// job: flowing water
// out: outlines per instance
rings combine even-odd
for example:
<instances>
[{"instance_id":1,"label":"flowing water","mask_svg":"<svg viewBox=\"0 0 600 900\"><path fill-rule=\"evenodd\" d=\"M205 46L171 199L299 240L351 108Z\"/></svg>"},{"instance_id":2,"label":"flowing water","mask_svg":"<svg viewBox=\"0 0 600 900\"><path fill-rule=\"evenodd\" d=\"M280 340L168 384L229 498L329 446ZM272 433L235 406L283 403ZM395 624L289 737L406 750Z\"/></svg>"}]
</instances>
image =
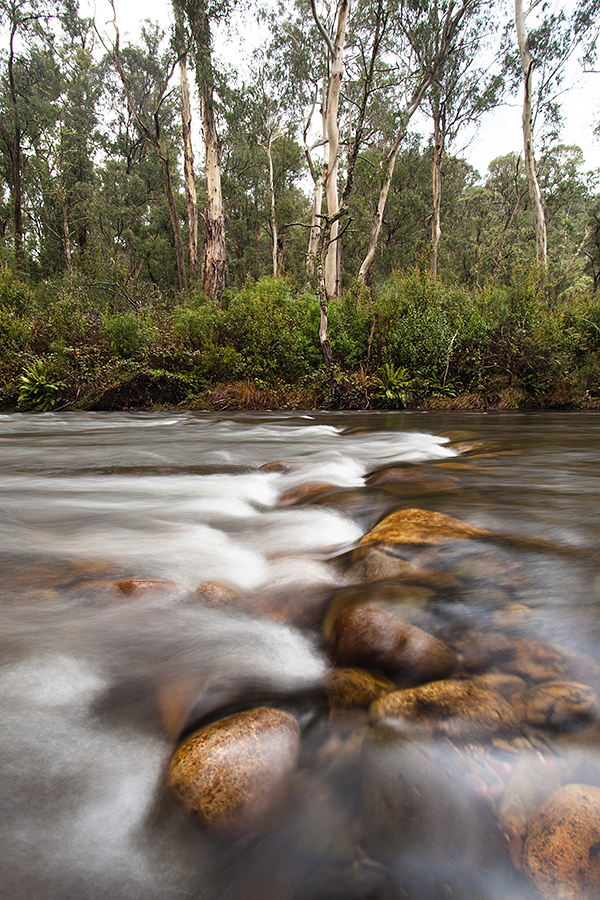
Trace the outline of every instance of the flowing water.
<instances>
[{"instance_id":1,"label":"flowing water","mask_svg":"<svg viewBox=\"0 0 600 900\"><path fill-rule=\"evenodd\" d=\"M519 742L456 749L476 790L464 798L459 846L430 835L444 819L444 796L433 795L411 839L383 810L389 782L371 773L367 711L330 714L321 686L330 665L321 626L331 603L389 598L399 581L358 585L352 552L361 536L391 511L414 508L446 513L492 535L491 539L414 548L415 559L431 576L406 614L469 658L484 653L470 671L496 670L503 654L485 643L491 633L518 634L582 664L560 677L591 683L597 675L600 587L600 418L592 414L483 414L387 413L214 415L179 412L172 414L15 414L0 416L0 712L0 893L9 900L117 900L361 898L530 897L528 881L502 860L478 883L455 874L471 866L468 833L478 828L479 801L500 820L501 793L521 758L551 748L563 779L600 786L595 714L581 727L524 730ZM178 733L237 709L267 703L292 711L302 730L300 757L283 809L248 835L217 835L188 819L164 782ZM206 581L220 582L240 592L225 604L202 602L193 591ZM365 485L367 474L392 466L404 468L411 478L394 484ZM288 505L281 495L310 481L331 485L304 502ZM519 673L526 688L545 679L531 673L531 659ZM258 468L276 460L290 461L286 472ZM490 761L502 778L485 780ZM432 766L443 743L436 739Z\"/></svg>"}]
</instances>

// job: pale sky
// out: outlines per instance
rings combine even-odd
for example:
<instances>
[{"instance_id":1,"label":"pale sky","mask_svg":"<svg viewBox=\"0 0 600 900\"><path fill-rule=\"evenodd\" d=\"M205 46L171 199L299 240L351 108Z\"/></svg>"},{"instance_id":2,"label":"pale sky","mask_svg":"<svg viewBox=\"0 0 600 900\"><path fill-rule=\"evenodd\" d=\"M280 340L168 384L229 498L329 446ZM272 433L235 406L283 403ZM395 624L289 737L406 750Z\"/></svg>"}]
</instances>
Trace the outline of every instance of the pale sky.
<instances>
[{"instance_id":1,"label":"pale sky","mask_svg":"<svg viewBox=\"0 0 600 900\"><path fill-rule=\"evenodd\" d=\"M475 132L471 134L460 133L456 145L450 150L464 157L484 176L491 160L513 151L522 152L521 109L521 92L509 100L509 102L486 115ZM564 94L563 113L565 121L561 141L566 144L577 144L584 152L586 169L600 170L600 139L593 134L594 127L600 122L600 74L584 75L575 63L569 81L569 90ZM114 0L122 41L127 37L134 41L139 33L140 22L146 18L160 22L165 26L172 21L171 0L146 0L143 4ZM244 37L229 39L224 35L217 45L221 54L235 64L240 60L240 39L252 44L248 30L253 27L249 16L243 25ZM82 0L82 15L87 5L91 16L96 8L96 19L99 26L112 20L112 14L108 0ZM427 139L428 120L421 118L416 129Z\"/></svg>"}]
</instances>

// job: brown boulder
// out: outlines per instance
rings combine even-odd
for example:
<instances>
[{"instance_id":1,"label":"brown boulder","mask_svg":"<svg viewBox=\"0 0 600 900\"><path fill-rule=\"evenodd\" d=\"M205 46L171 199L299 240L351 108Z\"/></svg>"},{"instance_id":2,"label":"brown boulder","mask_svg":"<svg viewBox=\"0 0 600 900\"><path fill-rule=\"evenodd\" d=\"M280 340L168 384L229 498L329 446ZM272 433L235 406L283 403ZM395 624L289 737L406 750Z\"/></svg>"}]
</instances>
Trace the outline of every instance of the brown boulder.
<instances>
[{"instance_id":1,"label":"brown boulder","mask_svg":"<svg viewBox=\"0 0 600 900\"><path fill-rule=\"evenodd\" d=\"M370 709L371 720L375 723L388 718L418 723L431 733L440 734L458 742L488 740L499 735L513 733L518 730L519 722L511 704L496 691L475 681L443 680L388 694L375 702Z\"/></svg>"},{"instance_id":2,"label":"brown boulder","mask_svg":"<svg viewBox=\"0 0 600 900\"><path fill-rule=\"evenodd\" d=\"M530 822L524 852L524 866L526 874L544 900L600 900L600 789L582 784L571 784L554 792L542 806Z\"/></svg>"},{"instance_id":3,"label":"brown boulder","mask_svg":"<svg viewBox=\"0 0 600 900\"><path fill-rule=\"evenodd\" d=\"M392 612L374 604L358 604L343 609L334 621L331 645L331 657L339 665L375 668L415 683L445 677L456 669L456 657L449 646L432 635L398 617Z\"/></svg>"},{"instance_id":4,"label":"brown boulder","mask_svg":"<svg viewBox=\"0 0 600 900\"><path fill-rule=\"evenodd\" d=\"M241 592L235 588L215 581L206 581L198 585L194 594L194 599L203 605L210 607L218 607L236 605L241 600L243 596Z\"/></svg>"},{"instance_id":5,"label":"brown boulder","mask_svg":"<svg viewBox=\"0 0 600 900\"><path fill-rule=\"evenodd\" d=\"M365 481L366 485L380 487L402 485L410 485L425 490L447 489L458 483L457 479L447 474L421 468L391 467L370 474Z\"/></svg>"},{"instance_id":6,"label":"brown boulder","mask_svg":"<svg viewBox=\"0 0 600 900\"><path fill-rule=\"evenodd\" d=\"M489 532L471 526L446 514L420 509L408 509L397 511L387 516L374 528L360 539L359 546L369 544L436 544L449 539L475 538L488 536Z\"/></svg>"},{"instance_id":7,"label":"brown boulder","mask_svg":"<svg viewBox=\"0 0 600 900\"><path fill-rule=\"evenodd\" d=\"M330 483L318 482L304 484L289 490L280 495L279 500L279 506L292 506L299 505L312 499L325 492L336 488L336 486Z\"/></svg>"},{"instance_id":8,"label":"brown boulder","mask_svg":"<svg viewBox=\"0 0 600 900\"><path fill-rule=\"evenodd\" d=\"M284 460L276 460L263 464L259 467L259 471L281 473L286 473L299 468L300 464L295 462Z\"/></svg>"},{"instance_id":9,"label":"brown boulder","mask_svg":"<svg viewBox=\"0 0 600 900\"><path fill-rule=\"evenodd\" d=\"M285 794L287 783L296 766L299 747L299 726L294 717L282 710L271 708L259 708L238 713L214 723L192 735L178 748L171 761L168 776L169 784L190 816L219 831L246 831L261 823L267 815L277 808Z\"/></svg>"},{"instance_id":10,"label":"brown boulder","mask_svg":"<svg viewBox=\"0 0 600 900\"><path fill-rule=\"evenodd\" d=\"M344 709L367 708L379 697L396 690L396 686L390 681L382 677L377 677L369 672L359 668L335 667L328 673L325 683L325 690L329 707L333 709Z\"/></svg>"},{"instance_id":11,"label":"brown boulder","mask_svg":"<svg viewBox=\"0 0 600 900\"><path fill-rule=\"evenodd\" d=\"M520 718L529 724L542 727L561 728L572 728L585 723L598 714L598 696L588 685L564 681L552 681L537 685L526 691L516 694L511 698L511 702Z\"/></svg>"}]
</instances>

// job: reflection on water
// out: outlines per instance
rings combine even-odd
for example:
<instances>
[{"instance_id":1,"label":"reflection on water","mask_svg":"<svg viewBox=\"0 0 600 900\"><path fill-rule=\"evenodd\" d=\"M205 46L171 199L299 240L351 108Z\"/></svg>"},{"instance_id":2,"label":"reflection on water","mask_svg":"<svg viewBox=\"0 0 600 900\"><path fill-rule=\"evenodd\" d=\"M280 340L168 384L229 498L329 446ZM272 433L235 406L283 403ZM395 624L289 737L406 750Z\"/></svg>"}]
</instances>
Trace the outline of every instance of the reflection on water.
<instances>
[{"instance_id":1,"label":"reflection on water","mask_svg":"<svg viewBox=\"0 0 600 900\"><path fill-rule=\"evenodd\" d=\"M600 690L599 631L600 423L593 415L370 414L248 415L74 414L0 415L0 557L3 575L0 590L0 825L3 854L1 889L10 900L172 898L307 900L559 897L534 841L537 811L559 788L580 783L591 806L600 784L597 694ZM285 800L243 833L225 833L191 822L167 786L167 771L177 740L210 723L264 705L290 712L301 729L298 765L287 778ZM371 658L361 644L362 681L332 681L328 644L354 608L377 611L366 639L379 642ZM470 534L428 519L369 545L359 539L385 517L410 509L448 515ZM566 896L600 896L594 868L600 832L600 811L579 844L586 847L585 883L568 873ZM433 637L450 649L450 676L430 689L411 676ZM309 483L317 485L304 502L285 506L280 497ZM472 716L468 700L448 700L459 684L477 698ZM261 471L260 466L279 460L287 464Z\"/></svg>"}]
</instances>

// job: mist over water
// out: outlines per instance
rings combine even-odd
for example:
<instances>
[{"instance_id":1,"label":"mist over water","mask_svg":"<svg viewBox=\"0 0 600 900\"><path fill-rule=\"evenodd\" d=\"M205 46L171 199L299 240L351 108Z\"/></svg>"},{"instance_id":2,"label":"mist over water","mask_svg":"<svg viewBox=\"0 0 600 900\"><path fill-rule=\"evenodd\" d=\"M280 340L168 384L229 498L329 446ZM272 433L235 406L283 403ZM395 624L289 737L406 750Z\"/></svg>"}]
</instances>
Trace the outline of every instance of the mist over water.
<instances>
[{"instance_id":1,"label":"mist over water","mask_svg":"<svg viewBox=\"0 0 600 900\"><path fill-rule=\"evenodd\" d=\"M524 606L535 615L536 634L598 661L600 420L590 414L511 415L390 413L212 415L176 413L0 415L0 773L0 896L17 900L105 900L204 898L308 900L459 896L441 892L440 880L420 883L402 847L384 839L370 821L378 815L361 794L361 779L385 793L395 765L375 745L360 749L367 725L366 713L331 723L321 686L330 666L318 618L343 590L367 591L348 574L349 554L364 533L392 510L416 508L446 513L496 536L493 541L422 549L414 556L436 584L451 575L454 588L440 590L410 613L443 636L473 631L503 604ZM165 785L166 769L176 744L164 724L165 697L184 684L192 718L271 701L296 715L302 731L300 762L287 805L262 832L231 841L218 838L189 821ZM530 896L526 879L504 886L504 870L464 883L462 899ZM240 601L221 608L194 600L195 588L205 581L220 581L239 592ZM368 474L395 464L419 476L393 489L364 485ZM301 505L282 505L280 497L310 481L331 486ZM113 586L129 579L169 582L161 590L121 593ZM600 784L596 737L576 749ZM261 465L280 459L291 464L287 472L259 471ZM372 780L360 771L374 754L379 760ZM413 751L406 752L403 772L411 771ZM466 819L480 814L466 802ZM427 834L419 845L427 857Z\"/></svg>"}]
</instances>

